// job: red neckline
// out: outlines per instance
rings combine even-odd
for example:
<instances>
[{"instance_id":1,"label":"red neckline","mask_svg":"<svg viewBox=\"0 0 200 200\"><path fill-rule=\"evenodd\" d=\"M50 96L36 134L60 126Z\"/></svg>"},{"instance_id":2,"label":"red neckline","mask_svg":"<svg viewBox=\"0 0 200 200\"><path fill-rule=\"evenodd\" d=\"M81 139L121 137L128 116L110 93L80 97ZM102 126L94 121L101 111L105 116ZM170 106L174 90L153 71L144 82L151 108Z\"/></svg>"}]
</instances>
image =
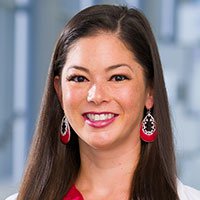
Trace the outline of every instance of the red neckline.
<instances>
[{"instance_id":1,"label":"red neckline","mask_svg":"<svg viewBox=\"0 0 200 200\"><path fill-rule=\"evenodd\" d=\"M78 190L75 185L73 185L68 192L64 197L63 200L84 200L83 196L82 195Z\"/></svg>"}]
</instances>

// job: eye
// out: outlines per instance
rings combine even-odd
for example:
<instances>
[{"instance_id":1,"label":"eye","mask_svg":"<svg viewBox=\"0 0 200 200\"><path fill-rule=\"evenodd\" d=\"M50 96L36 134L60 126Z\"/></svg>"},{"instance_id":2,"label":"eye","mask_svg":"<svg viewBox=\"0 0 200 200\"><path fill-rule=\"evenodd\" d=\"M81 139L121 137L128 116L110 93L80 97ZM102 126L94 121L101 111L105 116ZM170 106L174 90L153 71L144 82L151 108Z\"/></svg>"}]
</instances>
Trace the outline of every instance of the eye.
<instances>
[{"instance_id":1,"label":"eye","mask_svg":"<svg viewBox=\"0 0 200 200\"><path fill-rule=\"evenodd\" d=\"M85 77L80 75L73 75L67 78L68 81L80 82L84 82L89 80Z\"/></svg>"},{"instance_id":2,"label":"eye","mask_svg":"<svg viewBox=\"0 0 200 200\"><path fill-rule=\"evenodd\" d=\"M111 80L116 81L121 81L128 80L128 77L124 75L113 75L111 78Z\"/></svg>"}]
</instances>

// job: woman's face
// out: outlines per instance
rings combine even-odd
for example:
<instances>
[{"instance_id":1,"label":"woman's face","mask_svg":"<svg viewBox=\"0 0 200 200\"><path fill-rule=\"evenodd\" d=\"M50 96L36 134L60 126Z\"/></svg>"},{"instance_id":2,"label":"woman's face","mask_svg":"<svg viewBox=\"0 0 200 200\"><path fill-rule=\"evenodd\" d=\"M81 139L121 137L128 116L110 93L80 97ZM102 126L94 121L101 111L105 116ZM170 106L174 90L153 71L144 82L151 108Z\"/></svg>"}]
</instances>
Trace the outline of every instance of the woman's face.
<instances>
[{"instance_id":1,"label":"woman's face","mask_svg":"<svg viewBox=\"0 0 200 200\"><path fill-rule=\"evenodd\" d=\"M63 69L61 77L56 77L54 81L55 88L62 105L65 114L71 126L81 139L78 141L96 149L107 149L115 147L119 145L132 145L140 140L139 131L143 113L144 107L149 108L153 107L153 100L151 88L146 87L143 68L136 61L132 52L128 50L124 44L113 34L106 33L79 39L73 46L68 53L66 62Z\"/></svg>"}]
</instances>

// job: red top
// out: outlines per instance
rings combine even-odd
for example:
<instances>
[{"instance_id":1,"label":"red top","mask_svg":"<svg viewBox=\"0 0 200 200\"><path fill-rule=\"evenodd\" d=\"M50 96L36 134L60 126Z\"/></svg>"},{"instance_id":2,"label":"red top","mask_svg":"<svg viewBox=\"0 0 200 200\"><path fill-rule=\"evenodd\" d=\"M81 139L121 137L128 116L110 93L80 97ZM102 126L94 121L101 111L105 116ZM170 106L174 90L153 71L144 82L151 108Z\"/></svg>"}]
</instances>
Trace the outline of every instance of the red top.
<instances>
[{"instance_id":1,"label":"red top","mask_svg":"<svg viewBox=\"0 0 200 200\"><path fill-rule=\"evenodd\" d=\"M63 200L84 200L83 196L82 195L77 189L75 186L76 185L73 185L68 192L64 197Z\"/></svg>"}]
</instances>

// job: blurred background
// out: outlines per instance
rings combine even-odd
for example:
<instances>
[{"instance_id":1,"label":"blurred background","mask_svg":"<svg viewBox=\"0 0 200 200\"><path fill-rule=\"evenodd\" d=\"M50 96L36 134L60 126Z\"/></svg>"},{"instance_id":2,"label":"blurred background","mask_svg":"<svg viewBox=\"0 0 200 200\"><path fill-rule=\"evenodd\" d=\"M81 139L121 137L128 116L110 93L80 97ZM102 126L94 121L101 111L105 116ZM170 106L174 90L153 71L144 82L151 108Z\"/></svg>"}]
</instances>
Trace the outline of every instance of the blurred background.
<instances>
[{"instance_id":1,"label":"blurred background","mask_svg":"<svg viewBox=\"0 0 200 200\"><path fill-rule=\"evenodd\" d=\"M137 7L142 10L149 20L151 24L157 40L160 52L169 98L175 137L176 152L177 156L178 172L180 178L184 183L194 187L200 189L200 107L200 89L198 89L200 84L200 0L123 0L115 1L109 0L105 1L101 0L33 0L0 0L0 199L2 199L18 190L19 183L21 179L35 126L45 82L46 76L52 53L56 40L64 25L73 15L83 8L96 4L119 4Z\"/></svg>"}]
</instances>

